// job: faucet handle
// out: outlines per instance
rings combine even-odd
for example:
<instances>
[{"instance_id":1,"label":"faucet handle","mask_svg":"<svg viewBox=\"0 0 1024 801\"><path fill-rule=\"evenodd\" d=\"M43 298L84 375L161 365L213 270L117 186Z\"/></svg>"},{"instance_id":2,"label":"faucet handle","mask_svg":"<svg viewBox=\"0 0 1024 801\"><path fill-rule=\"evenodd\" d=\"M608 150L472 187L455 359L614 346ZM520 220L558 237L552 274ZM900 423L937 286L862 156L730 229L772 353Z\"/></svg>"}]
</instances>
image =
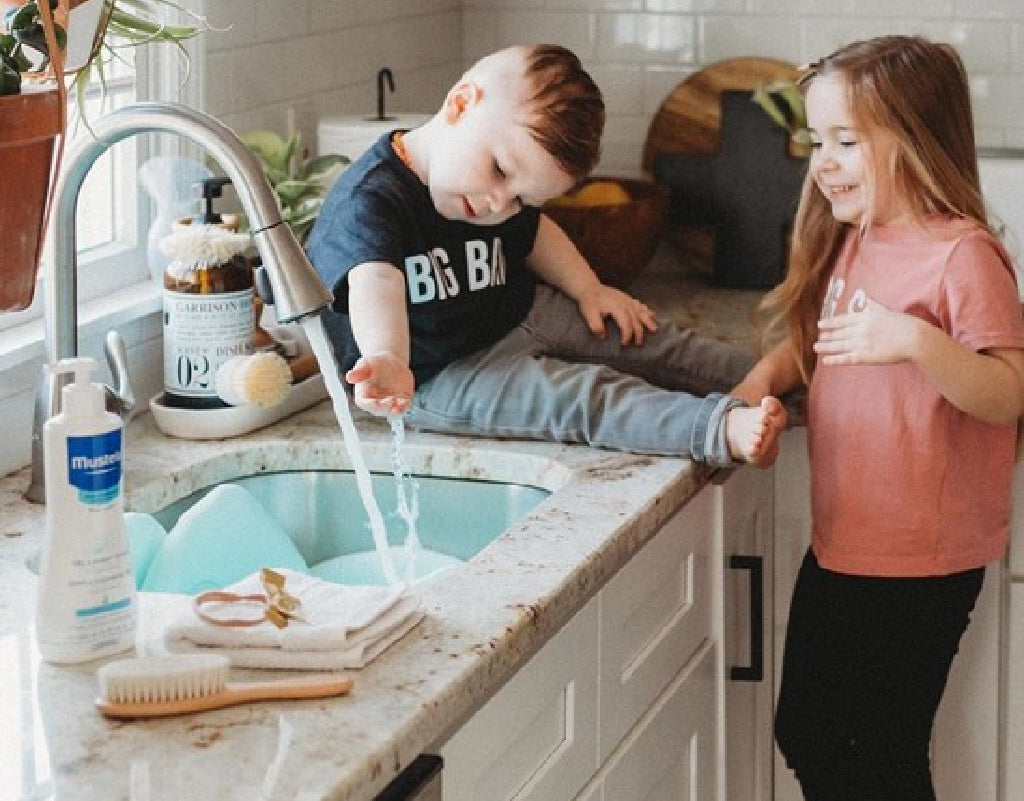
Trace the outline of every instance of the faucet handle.
<instances>
[{"instance_id":1,"label":"faucet handle","mask_svg":"<svg viewBox=\"0 0 1024 801\"><path fill-rule=\"evenodd\" d=\"M128 368L126 347L123 338L116 330L110 330L107 335L104 344L104 350L108 364L114 383L114 387L106 387L107 401L107 409L118 414L126 423L130 420L136 405L136 401L130 380Z\"/></svg>"}]
</instances>

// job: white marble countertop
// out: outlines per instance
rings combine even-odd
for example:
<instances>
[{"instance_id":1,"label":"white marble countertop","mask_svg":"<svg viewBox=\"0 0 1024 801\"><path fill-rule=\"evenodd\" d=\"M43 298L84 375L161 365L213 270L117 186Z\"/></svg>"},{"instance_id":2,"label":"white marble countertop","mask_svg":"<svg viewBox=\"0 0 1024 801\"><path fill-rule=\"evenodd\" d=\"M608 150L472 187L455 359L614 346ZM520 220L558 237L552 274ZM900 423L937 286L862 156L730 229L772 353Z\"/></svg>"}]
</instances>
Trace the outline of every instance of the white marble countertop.
<instances>
[{"instance_id":1,"label":"white marble countertop","mask_svg":"<svg viewBox=\"0 0 1024 801\"><path fill-rule=\"evenodd\" d=\"M642 457L576 446L407 434L405 455L414 473L519 482L552 489L552 495L472 561L437 580L419 585L427 615L424 621L362 671L350 671L355 683L351 696L321 701L261 703L169 719L121 723L105 720L93 708L96 663L64 668L40 662L34 646L33 614L36 579L25 563L39 549L44 509L23 501L27 469L0 479L0 722L4 732L0 760L0 801L55 799L62 801L178 801L183 798L249 801L369 801L418 754L436 748L554 634L706 480L706 473L686 460ZM163 436L146 413L130 425L126 446L126 481L130 508L149 512L204 486L247 474L295 469L345 469L349 464L330 405L325 402L263 431L224 441L185 441ZM157 637L162 624L187 598L143 594L140 640ZM365 418L358 423L369 469L388 471L389 431ZM236 670L233 678L253 677Z\"/></svg>"}]
</instances>

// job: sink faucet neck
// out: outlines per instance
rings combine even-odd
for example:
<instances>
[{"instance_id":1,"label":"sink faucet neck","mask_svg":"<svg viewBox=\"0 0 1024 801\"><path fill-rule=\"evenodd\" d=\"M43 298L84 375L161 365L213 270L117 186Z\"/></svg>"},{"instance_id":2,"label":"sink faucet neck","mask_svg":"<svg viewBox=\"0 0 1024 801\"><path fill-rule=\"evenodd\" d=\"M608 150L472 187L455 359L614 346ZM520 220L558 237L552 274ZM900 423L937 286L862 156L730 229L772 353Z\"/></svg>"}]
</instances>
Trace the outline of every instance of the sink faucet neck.
<instances>
[{"instance_id":1,"label":"sink faucet neck","mask_svg":"<svg viewBox=\"0 0 1024 801\"><path fill-rule=\"evenodd\" d=\"M53 216L54 260L47 284L44 307L47 362L53 363L77 355L77 260L75 234L77 202L81 187L96 160L114 144L131 136L151 132L178 135L199 145L222 168L232 182L248 219L270 283L278 320L286 323L315 313L330 303L333 296L318 277L288 226L283 224L280 208L258 160L229 128L209 115L183 105L166 103L144 103L125 106L93 122L91 133L78 139L65 155L64 170L56 185ZM37 389L36 417L33 429L33 471L27 499L43 500L42 467L42 424L59 409L59 385L43 376Z\"/></svg>"}]
</instances>

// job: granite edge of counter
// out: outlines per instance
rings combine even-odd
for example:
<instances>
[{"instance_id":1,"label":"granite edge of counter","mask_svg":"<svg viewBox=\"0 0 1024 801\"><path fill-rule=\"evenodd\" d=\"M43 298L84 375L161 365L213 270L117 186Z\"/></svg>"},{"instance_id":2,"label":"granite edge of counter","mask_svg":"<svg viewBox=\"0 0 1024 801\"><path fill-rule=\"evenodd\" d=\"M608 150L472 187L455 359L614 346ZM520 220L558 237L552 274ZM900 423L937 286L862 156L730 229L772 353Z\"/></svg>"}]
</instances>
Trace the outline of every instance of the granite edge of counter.
<instances>
[{"instance_id":1,"label":"granite edge of counter","mask_svg":"<svg viewBox=\"0 0 1024 801\"><path fill-rule=\"evenodd\" d=\"M352 760L322 764L320 770L338 775L318 781L318 796L342 801L369 801L416 755L444 740L478 709L634 555L665 520L704 485L708 472L685 460L653 458L573 446L410 433L409 445L420 449L411 466L414 472L423 468L433 447L444 445L453 456L446 472L460 473L458 453L465 453L466 478L487 478L471 456L482 451L541 456L567 473L549 477L552 484L568 479L564 495L553 494L542 512L546 548L558 547L560 522L572 514L579 530L579 516L618 514L618 520L591 527L606 532L589 543L560 543L568 549L562 560L547 568L536 560L538 515L531 514L502 538L502 548L484 552L466 567L477 581L496 571L509 571L508 560L516 560L516 569L544 575L528 594L501 598L488 623L474 631L476 642L452 642L451 633L468 624L460 618L460 594L451 584L422 585L428 619L382 656L378 672L388 671L388 682L381 682L371 666L360 672L371 693L388 683L390 691L406 693L390 712L399 714L396 727L363 741ZM205 485L240 474L301 467L338 468L340 434L328 404L322 404L268 429L231 440L197 441L169 440L154 429L150 415L141 416L128 431L127 446L130 507L152 511ZM24 477L17 473L0 481L0 514L4 561L28 557L30 535L11 551L8 541L19 538L7 525L13 494ZM377 469L391 435L385 427L361 420L361 432L371 469ZM650 497L651 502L594 503L584 511L572 505L580 500L600 500L612 480L623 493ZM422 684L422 670L430 666L431 653L446 652L436 685ZM42 511L38 507L15 516L15 527L42 526ZM349 722L342 705L331 708L341 729ZM323 440L329 444L310 450L310 444ZM503 480L516 480L507 468Z\"/></svg>"}]
</instances>

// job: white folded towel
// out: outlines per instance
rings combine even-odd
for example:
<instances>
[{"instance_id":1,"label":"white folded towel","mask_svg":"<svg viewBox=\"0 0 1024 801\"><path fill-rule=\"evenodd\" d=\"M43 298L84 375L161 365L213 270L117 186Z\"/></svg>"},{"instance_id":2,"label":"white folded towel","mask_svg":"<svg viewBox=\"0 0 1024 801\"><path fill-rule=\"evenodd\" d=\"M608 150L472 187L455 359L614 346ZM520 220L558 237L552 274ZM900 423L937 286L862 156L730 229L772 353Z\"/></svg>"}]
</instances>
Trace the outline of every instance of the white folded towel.
<instances>
[{"instance_id":1,"label":"white folded towel","mask_svg":"<svg viewBox=\"0 0 1024 801\"><path fill-rule=\"evenodd\" d=\"M301 601L297 618L290 618L286 627L278 628L268 621L245 627L217 626L200 619L193 608L169 627L164 636L169 650L177 651L216 649L229 657L233 665L241 667L323 669L362 668L424 618L420 598L403 583L387 586L357 586L337 584L291 570L277 569L286 579L284 590ZM258 572L226 588L226 592L248 595L264 592ZM252 617L252 604L234 606L230 603L217 605L216 617Z\"/></svg>"}]
</instances>

